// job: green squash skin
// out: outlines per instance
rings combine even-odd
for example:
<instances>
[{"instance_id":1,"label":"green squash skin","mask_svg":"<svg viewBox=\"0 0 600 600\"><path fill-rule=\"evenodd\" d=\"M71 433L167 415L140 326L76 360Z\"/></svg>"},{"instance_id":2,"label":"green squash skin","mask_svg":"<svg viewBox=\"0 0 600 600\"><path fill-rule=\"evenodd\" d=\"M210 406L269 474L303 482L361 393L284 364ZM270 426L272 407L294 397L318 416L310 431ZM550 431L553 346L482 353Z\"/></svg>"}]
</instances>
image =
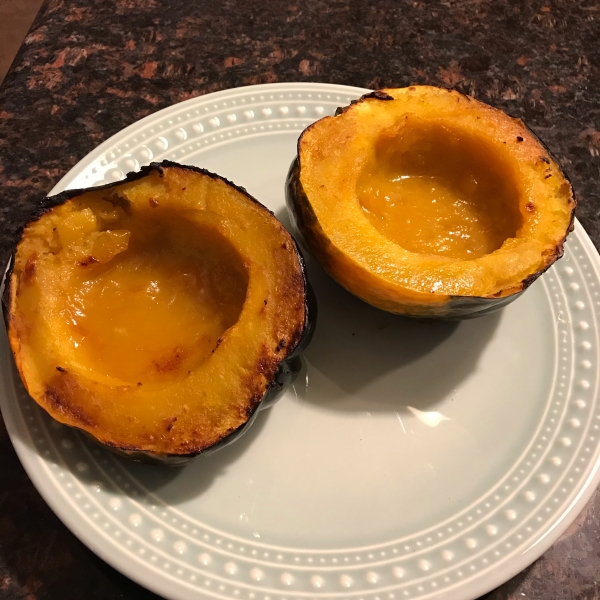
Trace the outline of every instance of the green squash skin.
<instances>
[{"instance_id":1,"label":"green squash skin","mask_svg":"<svg viewBox=\"0 0 600 600\"><path fill-rule=\"evenodd\" d=\"M236 441L252 426L259 411L270 407L281 397L296 378L302 367L302 354L311 341L316 326L318 310L316 296L307 279L305 262L301 251L293 235L294 249L300 264L304 288L305 305L304 322L299 325L295 333L295 342L288 347L282 357L273 379L269 382L262 398L252 399L248 407L248 420L239 427L229 433L211 446L189 454L160 454L133 448L121 447L100 441L87 432L76 427L72 427L98 445L119 456L138 462L176 467L182 466L201 455L211 454ZM37 220L48 211L84 193L109 189L123 184L141 179L156 170L161 176L165 168L176 168L204 174L227 183L275 218L274 214L249 194L244 188L237 186L225 178L198 167L183 165L167 160L157 163L153 163L127 175L123 180L95 187L65 191L56 195L43 198L33 216L22 226L4 277L4 290L2 294L2 310L5 323L8 330L10 318L10 290L17 246L27 225Z\"/></svg>"},{"instance_id":2,"label":"green squash skin","mask_svg":"<svg viewBox=\"0 0 600 600\"><path fill-rule=\"evenodd\" d=\"M340 256L340 251L333 247L324 233L315 215L300 181L300 163L298 155L291 164L286 181L286 201L294 236L316 259L331 276L331 253ZM520 287L515 293L501 298L470 296L450 296L445 303L432 305L422 304L397 304L397 309L389 311L409 317L434 320L462 320L476 318L499 310L519 297L546 269L538 272L521 282ZM559 258L562 254L562 244L557 253ZM355 295L355 291L347 290ZM360 299L368 303L364 297Z\"/></svg>"}]
</instances>

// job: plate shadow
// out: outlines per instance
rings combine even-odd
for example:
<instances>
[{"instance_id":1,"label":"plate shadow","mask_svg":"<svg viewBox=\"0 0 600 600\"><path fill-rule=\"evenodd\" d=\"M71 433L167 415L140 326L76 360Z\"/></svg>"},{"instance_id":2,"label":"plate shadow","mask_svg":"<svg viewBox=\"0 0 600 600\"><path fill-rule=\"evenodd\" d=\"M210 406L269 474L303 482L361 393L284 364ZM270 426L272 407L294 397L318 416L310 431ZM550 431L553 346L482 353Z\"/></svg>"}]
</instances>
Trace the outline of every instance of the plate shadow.
<instances>
[{"instance_id":1,"label":"plate shadow","mask_svg":"<svg viewBox=\"0 0 600 600\"><path fill-rule=\"evenodd\" d=\"M270 415L272 408L259 411L251 427L238 440L211 454L199 456L184 466L169 468L163 468L151 465L129 461L123 458L117 458L123 468L138 482L145 487L148 492L157 492L161 490L160 497L162 502L167 502L171 505L176 505L201 496L217 479L227 476L228 467L240 458L250 447L254 441L261 433Z\"/></svg>"}]
</instances>

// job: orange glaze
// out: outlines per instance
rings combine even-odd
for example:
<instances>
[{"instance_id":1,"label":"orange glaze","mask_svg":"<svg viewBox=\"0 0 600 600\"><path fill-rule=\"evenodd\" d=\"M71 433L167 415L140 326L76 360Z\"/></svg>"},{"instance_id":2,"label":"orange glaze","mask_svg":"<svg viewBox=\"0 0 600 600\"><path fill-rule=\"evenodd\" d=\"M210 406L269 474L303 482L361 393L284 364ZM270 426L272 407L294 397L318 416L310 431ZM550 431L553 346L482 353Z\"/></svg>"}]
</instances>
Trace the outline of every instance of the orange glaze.
<instances>
[{"instance_id":1,"label":"orange glaze","mask_svg":"<svg viewBox=\"0 0 600 600\"><path fill-rule=\"evenodd\" d=\"M441 178L405 175L390 179L374 178L359 190L359 200L365 213L375 228L405 249L417 253L438 255L462 259L478 258L499 248L507 236L497 225L492 212L483 210L473 198L456 191ZM472 180L475 187L477 182Z\"/></svg>"},{"instance_id":2,"label":"orange glaze","mask_svg":"<svg viewBox=\"0 0 600 600\"><path fill-rule=\"evenodd\" d=\"M241 303L230 307L221 302L221 290L205 270L184 260L174 262L166 253L156 252L122 261L98 277L84 281L70 299L71 342L73 346L75 361L92 369L101 369L105 374L130 383L169 378L169 374L179 374L183 368L194 366L214 348L220 335L235 322L241 310Z\"/></svg>"},{"instance_id":3,"label":"orange glaze","mask_svg":"<svg viewBox=\"0 0 600 600\"><path fill-rule=\"evenodd\" d=\"M499 170L500 161L495 151L481 140L437 125L427 125L417 122L411 127L404 127L398 134L402 141L384 134L376 143L374 156L357 181L357 196L364 212L374 227L389 239L409 251L421 254L429 254L462 260L476 259L499 249L506 240L515 236L521 224L519 209L519 193L510 175Z\"/></svg>"},{"instance_id":4,"label":"orange glaze","mask_svg":"<svg viewBox=\"0 0 600 600\"><path fill-rule=\"evenodd\" d=\"M239 257L225 240L207 232L200 233L195 249L174 249L167 232L144 239L142 232L119 231L102 233L94 245L94 261L85 268L76 270L74 277L76 282L68 299L65 313L73 359L83 370L98 371L129 384L163 381L178 377L199 365L216 346L221 335L238 320L247 290L247 276Z\"/></svg>"}]
</instances>

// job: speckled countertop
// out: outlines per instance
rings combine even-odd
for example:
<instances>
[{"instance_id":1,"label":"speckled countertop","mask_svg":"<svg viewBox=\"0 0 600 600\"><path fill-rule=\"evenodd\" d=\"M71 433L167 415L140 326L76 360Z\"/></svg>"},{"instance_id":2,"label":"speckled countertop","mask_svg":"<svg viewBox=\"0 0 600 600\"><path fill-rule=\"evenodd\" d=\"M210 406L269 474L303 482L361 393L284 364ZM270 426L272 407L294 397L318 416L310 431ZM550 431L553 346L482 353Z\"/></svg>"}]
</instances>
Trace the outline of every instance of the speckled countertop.
<instances>
[{"instance_id":1,"label":"speckled countertop","mask_svg":"<svg viewBox=\"0 0 600 600\"><path fill-rule=\"evenodd\" d=\"M37 202L75 163L105 139L136 120L173 103L224 88L268 82L315 81L371 87L429 84L453 87L523 118L549 147L571 177L579 204L577 216L600 248L600 5L591 0L547 1L469 0L426 2L408 0L246 1L224 0L50 0L45 3L0 90L0 265L5 263L17 229L33 211ZM3 425L0 429L0 598L46 599L143 598L155 597L106 565L61 524L35 490L16 457ZM488 596L488 600L523 599L590 599L600 597L600 497L597 492L581 515L559 541L534 564Z\"/></svg>"}]
</instances>

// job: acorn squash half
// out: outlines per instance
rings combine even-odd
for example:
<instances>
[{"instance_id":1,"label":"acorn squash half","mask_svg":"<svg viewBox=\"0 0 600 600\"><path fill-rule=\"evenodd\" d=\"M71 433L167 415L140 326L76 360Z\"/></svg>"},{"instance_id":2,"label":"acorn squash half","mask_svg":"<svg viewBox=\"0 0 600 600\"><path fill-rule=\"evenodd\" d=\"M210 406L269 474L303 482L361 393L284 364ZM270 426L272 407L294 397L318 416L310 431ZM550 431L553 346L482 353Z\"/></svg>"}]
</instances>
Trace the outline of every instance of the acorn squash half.
<instances>
[{"instance_id":1,"label":"acorn squash half","mask_svg":"<svg viewBox=\"0 0 600 600\"><path fill-rule=\"evenodd\" d=\"M46 199L40 215L25 226L14 256L4 300L9 340L20 376L30 396L56 420L84 431L101 443L130 457L178 465L192 456L232 441L247 427L260 403L273 399L292 378L315 315L308 315L307 288L303 260L292 237L269 211L240 188L205 170L164 162L146 167L121 182L87 190L69 191Z\"/></svg>"},{"instance_id":2,"label":"acorn squash half","mask_svg":"<svg viewBox=\"0 0 600 600\"><path fill-rule=\"evenodd\" d=\"M293 223L307 247L335 280L361 299L384 310L409 316L458 319L483 315L512 301L562 255L565 238L572 227L575 202L570 184L555 161L521 121L456 91L424 86L376 91L306 128L298 142L298 154L291 167L286 185L287 201Z\"/></svg>"}]
</instances>

